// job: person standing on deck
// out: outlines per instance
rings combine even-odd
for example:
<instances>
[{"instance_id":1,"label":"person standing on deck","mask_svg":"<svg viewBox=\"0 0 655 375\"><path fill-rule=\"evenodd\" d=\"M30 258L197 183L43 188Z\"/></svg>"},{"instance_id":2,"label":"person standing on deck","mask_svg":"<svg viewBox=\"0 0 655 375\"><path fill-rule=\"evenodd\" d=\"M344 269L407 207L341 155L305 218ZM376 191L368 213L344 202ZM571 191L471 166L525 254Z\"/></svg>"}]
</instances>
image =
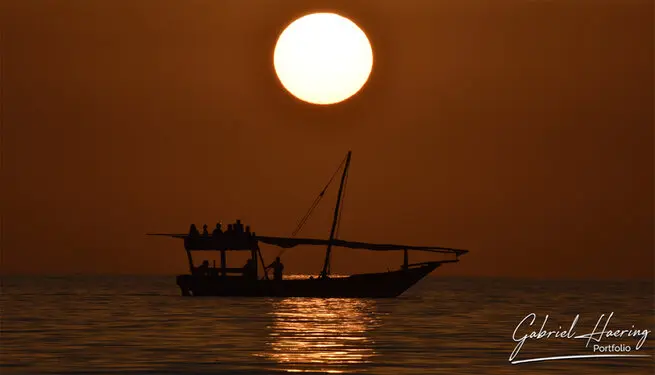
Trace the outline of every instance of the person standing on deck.
<instances>
[{"instance_id":1,"label":"person standing on deck","mask_svg":"<svg viewBox=\"0 0 655 375\"><path fill-rule=\"evenodd\" d=\"M281 263L279 255L272 264L265 268L268 268L266 269L273 268L274 272L274 280L282 280L282 276L284 267L285 266Z\"/></svg>"}]
</instances>

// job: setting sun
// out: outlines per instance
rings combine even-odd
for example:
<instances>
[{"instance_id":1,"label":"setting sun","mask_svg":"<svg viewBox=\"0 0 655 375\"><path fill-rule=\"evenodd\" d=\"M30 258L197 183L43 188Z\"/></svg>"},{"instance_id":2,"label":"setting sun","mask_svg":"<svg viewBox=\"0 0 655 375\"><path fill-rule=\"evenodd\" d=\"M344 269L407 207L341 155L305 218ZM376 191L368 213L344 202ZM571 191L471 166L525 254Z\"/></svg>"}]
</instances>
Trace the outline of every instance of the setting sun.
<instances>
[{"instance_id":1,"label":"setting sun","mask_svg":"<svg viewBox=\"0 0 655 375\"><path fill-rule=\"evenodd\" d=\"M277 41L274 53L274 66L276 73L282 84L291 94L304 101L315 104L332 104L340 102L354 95L364 86L372 70L373 56L372 48L366 35L357 25L345 17L332 13L315 13L297 19L284 30Z\"/></svg>"}]
</instances>

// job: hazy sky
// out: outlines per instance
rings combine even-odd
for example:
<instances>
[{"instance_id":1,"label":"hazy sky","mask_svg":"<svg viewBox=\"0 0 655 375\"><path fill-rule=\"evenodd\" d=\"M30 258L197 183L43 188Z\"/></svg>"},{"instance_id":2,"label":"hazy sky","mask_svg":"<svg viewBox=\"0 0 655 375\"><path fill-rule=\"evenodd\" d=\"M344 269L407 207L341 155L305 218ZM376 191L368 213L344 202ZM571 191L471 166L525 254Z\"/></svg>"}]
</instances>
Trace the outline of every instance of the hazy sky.
<instances>
[{"instance_id":1,"label":"hazy sky","mask_svg":"<svg viewBox=\"0 0 655 375\"><path fill-rule=\"evenodd\" d=\"M262 235L289 235L348 150L354 150L340 234L343 239L459 247L472 250L460 263L439 268L438 275L594 278L654 277L653 180L653 0L450 0L432 1L195 0L87 1L4 0L0 6L2 73L2 273L186 273L186 257L178 240L143 236L147 232L185 232L190 224L230 222L240 217ZM334 10L358 23L370 37L375 59L370 81L359 95L336 106L320 107L302 103L284 91L274 74L272 59L275 40L286 24L306 12ZM399 266L403 255L335 250L333 272L374 271ZM287 251L283 258L288 273L320 271L324 249L300 248ZM337 184L300 235L327 238ZM278 249L264 248L264 257L276 256ZM413 260L431 259L419 254Z\"/></svg>"}]
</instances>

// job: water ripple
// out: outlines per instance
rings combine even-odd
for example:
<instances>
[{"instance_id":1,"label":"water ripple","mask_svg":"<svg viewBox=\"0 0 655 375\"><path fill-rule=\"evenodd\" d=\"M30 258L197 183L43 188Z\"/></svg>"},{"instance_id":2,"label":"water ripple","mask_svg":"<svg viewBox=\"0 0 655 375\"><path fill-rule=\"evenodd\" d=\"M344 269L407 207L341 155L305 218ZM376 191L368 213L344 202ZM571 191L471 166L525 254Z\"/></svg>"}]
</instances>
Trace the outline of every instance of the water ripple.
<instances>
[{"instance_id":1,"label":"water ripple","mask_svg":"<svg viewBox=\"0 0 655 375\"><path fill-rule=\"evenodd\" d=\"M519 321L528 313L550 314L553 327L570 325L575 314L581 314L580 330L593 325L600 314L614 311L613 325L654 329L653 282L550 282L483 279L427 279L399 298L383 300L351 299L257 298L182 298L174 286L174 278L146 277L62 277L58 278L4 278L1 308L0 370L1 374L77 373L100 374L206 374L210 373L253 374L290 373L463 374L548 374L553 372L607 374L653 374L653 360L600 360L548 362L513 366L507 360L516 343L512 341L512 333ZM520 355L525 358L547 354L565 355L580 349L580 340L574 344L542 341L525 343ZM650 337L641 351L654 353Z\"/></svg>"}]
</instances>

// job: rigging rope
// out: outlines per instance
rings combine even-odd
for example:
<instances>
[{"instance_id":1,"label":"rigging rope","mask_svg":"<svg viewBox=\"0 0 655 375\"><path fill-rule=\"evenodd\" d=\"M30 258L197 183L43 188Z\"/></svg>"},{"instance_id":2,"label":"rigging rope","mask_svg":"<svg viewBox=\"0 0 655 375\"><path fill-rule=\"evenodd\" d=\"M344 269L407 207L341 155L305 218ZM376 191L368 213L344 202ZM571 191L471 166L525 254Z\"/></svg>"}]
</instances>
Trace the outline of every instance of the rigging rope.
<instances>
[{"instance_id":1,"label":"rigging rope","mask_svg":"<svg viewBox=\"0 0 655 375\"><path fill-rule=\"evenodd\" d=\"M344 167L347 157L342 160L342 161L327 183L323 189L315 199L309 209L301 219L298 224L296 228L292 233L291 237L295 237L306 223L324 195L330 185L340 170ZM278 257L282 255L288 248L280 250Z\"/></svg>"}]
</instances>

